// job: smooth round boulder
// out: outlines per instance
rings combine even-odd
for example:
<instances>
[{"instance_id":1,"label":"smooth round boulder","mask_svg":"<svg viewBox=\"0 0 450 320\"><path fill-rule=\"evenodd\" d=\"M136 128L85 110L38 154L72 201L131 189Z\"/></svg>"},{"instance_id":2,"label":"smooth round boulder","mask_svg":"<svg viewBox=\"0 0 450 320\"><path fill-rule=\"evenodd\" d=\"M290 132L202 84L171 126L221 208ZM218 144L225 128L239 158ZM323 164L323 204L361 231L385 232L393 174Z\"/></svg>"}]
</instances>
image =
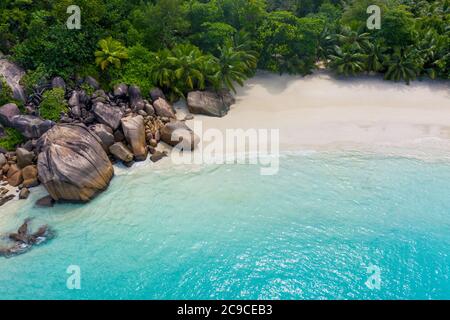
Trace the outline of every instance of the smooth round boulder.
<instances>
[{"instance_id":1,"label":"smooth round boulder","mask_svg":"<svg viewBox=\"0 0 450 320\"><path fill-rule=\"evenodd\" d=\"M154 116L155 114L155 110L153 106L147 101L146 103L145 101L145 106L144 110L147 114L149 116Z\"/></svg>"},{"instance_id":2,"label":"smooth round boulder","mask_svg":"<svg viewBox=\"0 0 450 320\"><path fill-rule=\"evenodd\" d=\"M81 105L80 104L80 96L78 92L77 91L73 91L68 101L68 103L69 107L73 108L73 107Z\"/></svg>"},{"instance_id":3,"label":"smooth round boulder","mask_svg":"<svg viewBox=\"0 0 450 320\"><path fill-rule=\"evenodd\" d=\"M114 130L115 130L119 127L121 118L123 117L123 114L120 108L107 105L103 103L99 102L94 105L93 109L93 113L98 122L99 122L108 126Z\"/></svg>"},{"instance_id":4,"label":"smooth round boulder","mask_svg":"<svg viewBox=\"0 0 450 320\"><path fill-rule=\"evenodd\" d=\"M37 145L40 152L38 159L38 173L39 179L54 200L60 200L78 202L87 202L107 188L114 174L114 169L107 155L102 146L100 138L89 130L84 124L59 124L55 126L40 138Z\"/></svg>"},{"instance_id":5,"label":"smooth round boulder","mask_svg":"<svg viewBox=\"0 0 450 320\"><path fill-rule=\"evenodd\" d=\"M228 92L221 92L219 93L211 91L195 91L189 93L187 99L187 103L189 111L194 114L200 114L215 117L222 117L226 115L230 109L230 106L235 103L233 96Z\"/></svg>"},{"instance_id":6,"label":"smooth round boulder","mask_svg":"<svg viewBox=\"0 0 450 320\"><path fill-rule=\"evenodd\" d=\"M36 116L26 115L19 115L12 118L12 127L18 130L22 135L28 139L35 139L39 138L52 127L54 126L54 122L49 120L44 120Z\"/></svg>"},{"instance_id":7,"label":"smooth round boulder","mask_svg":"<svg viewBox=\"0 0 450 320\"><path fill-rule=\"evenodd\" d=\"M164 99L160 98L155 101L154 100L153 106L157 115L160 117L165 117L175 119L176 117L173 107Z\"/></svg>"},{"instance_id":8,"label":"smooth round boulder","mask_svg":"<svg viewBox=\"0 0 450 320\"><path fill-rule=\"evenodd\" d=\"M96 124L89 127L89 129L93 132L99 137L101 141L105 151L107 152L109 151L109 147L115 142L113 132L111 128L106 125L102 124Z\"/></svg>"},{"instance_id":9,"label":"smooth round boulder","mask_svg":"<svg viewBox=\"0 0 450 320\"><path fill-rule=\"evenodd\" d=\"M163 92L160 88L155 87L150 90L150 97L153 102L161 98L165 100L166 100L165 94Z\"/></svg>"},{"instance_id":10,"label":"smooth round boulder","mask_svg":"<svg viewBox=\"0 0 450 320\"><path fill-rule=\"evenodd\" d=\"M127 163L132 162L134 157L132 152L121 142L115 142L109 149L110 153L117 159L125 163Z\"/></svg>"},{"instance_id":11,"label":"smooth round boulder","mask_svg":"<svg viewBox=\"0 0 450 320\"><path fill-rule=\"evenodd\" d=\"M123 84L119 84L114 87L114 96L117 97L125 97L127 95L128 91L128 87L127 85L122 83Z\"/></svg>"},{"instance_id":12,"label":"smooth round boulder","mask_svg":"<svg viewBox=\"0 0 450 320\"><path fill-rule=\"evenodd\" d=\"M16 104L12 103L10 103L0 107L0 124L1 124L7 127L11 127L12 126L13 118L16 116L20 115L20 111Z\"/></svg>"},{"instance_id":13,"label":"smooth round boulder","mask_svg":"<svg viewBox=\"0 0 450 320\"><path fill-rule=\"evenodd\" d=\"M162 128L161 133L161 140L166 143L172 146L185 151L192 151L196 148L200 141L199 137L183 122L179 121L173 121L168 123Z\"/></svg>"},{"instance_id":14,"label":"smooth round boulder","mask_svg":"<svg viewBox=\"0 0 450 320\"><path fill-rule=\"evenodd\" d=\"M10 186L16 187L20 185L23 181L22 171L20 170L16 164L11 164L7 173L7 180Z\"/></svg>"},{"instance_id":15,"label":"smooth round boulder","mask_svg":"<svg viewBox=\"0 0 450 320\"><path fill-rule=\"evenodd\" d=\"M142 98L141 91L139 87L133 85L129 87L128 91L130 103L131 108L132 108L136 111L143 110L145 106L145 104Z\"/></svg>"},{"instance_id":16,"label":"smooth round boulder","mask_svg":"<svg viewBox=\"0 0 450 320\"><path fill-rule=\"evenodd\" d=\"M63 78L61 77L54 77L52 81L52 87L53 89L58 88L65 90L66 88L66 84Z\"/></svg>"},{"instance_id":17,"label":"smooth round boulder","mask_svg":"<svg viewBox=\"0 0 450 320\"><path fill-rule=\"evenodd\" d=\"M37 167L34 165L30 165L22 169L23 184L24 186L25 187L29 188L37 186L39 184Z\"/></svg>"},{"instance_id":18,"label":"smooth round boulder","mask_svg":"<svg viewBox=\"0 0 450 320\"><path fill-rule=\"evenodd\" d=\"M38 207L47 208L52 207L54 206L54 202L55 200L49 195L47 195L37 200L35 204Z\"/></svg>"},{"instance_id":19,"label":"smooth round boulder","mask_svg":"<svg viewBox=\"0 0 450 320\"><path fill-rule=\"evenodd\" d=\"M17 159L17 163L20 168L24 168L27 166L32 164L35 156L34 152L31 152L23 148L17 148L16 153Z\"/></svg>"},{"instance_id":20,"label":"smooth round boulder","mask_svg":"<svg viewBox=\"0 0 450 320\"><path fill-rule=\"evenodd\" d=\"M28 198L30 194L30 192L28 188L25 187L21 189L19 195L19 199L24 200Z\"/></svg>"}]
</instances>

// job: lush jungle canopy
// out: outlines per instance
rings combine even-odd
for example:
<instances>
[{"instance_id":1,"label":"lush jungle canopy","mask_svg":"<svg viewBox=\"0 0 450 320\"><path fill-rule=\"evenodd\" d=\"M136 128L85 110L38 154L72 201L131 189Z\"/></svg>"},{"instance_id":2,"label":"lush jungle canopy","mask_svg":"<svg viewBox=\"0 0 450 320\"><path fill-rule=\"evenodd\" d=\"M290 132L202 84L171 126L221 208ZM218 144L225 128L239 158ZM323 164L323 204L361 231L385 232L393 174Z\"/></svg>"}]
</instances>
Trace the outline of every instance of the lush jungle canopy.
<instances>
[{"instance_id":1,"label":"lush jungle canopy","mask_svg":"<svg viewBox=\"0 0 450 320\"><path fill-rule=\"evenodd\" d=\"M89 74L100 79L105 87L121 82L142 86L144 92L152 86L160 86L175 98L195 89L227 87L234 90L236 84L242 84L258 68L275 72L305 75L311 73L319 62L343 75L372 72L383 73L386 79L409 82L419 77L450 79L450 0L357 0L353 1L325 0L125 0L2 0L0 4L0 51L9 56L29 72L23 80L28 89L58 74L69 81ZM374 4L381 8L381 30L367 30L367 6ZM68 18L67 7L74 4L81 8L81 30L70 30L65 26Z\"/></svg>"}]
</instances>

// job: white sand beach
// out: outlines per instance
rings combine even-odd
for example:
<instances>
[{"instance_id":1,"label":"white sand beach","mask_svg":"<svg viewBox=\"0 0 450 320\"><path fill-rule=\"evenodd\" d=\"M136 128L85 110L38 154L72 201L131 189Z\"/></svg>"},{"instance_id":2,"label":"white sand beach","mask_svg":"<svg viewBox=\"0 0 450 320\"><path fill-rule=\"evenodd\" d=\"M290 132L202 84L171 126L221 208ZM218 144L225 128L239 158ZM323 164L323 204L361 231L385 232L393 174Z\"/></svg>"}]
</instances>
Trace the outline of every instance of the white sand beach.
<instances>
[{"instance_id":1,"label":"white sand beach","mask_svg":"<svg viewBox=\"0 0 450 320\"><path fill-rule=\"evenodd\" d=\"M440 151L450 152L450 82L424 81L416 81L409 85L387 81L377 76L368 76L348 78L337 78L324 71L318 71L313 75L305 77L259 73L238 90L237 102L225 118L214 118L196 115L194 120L202 120L204 129L215 128L222 131L235 128L280 129L280 150L291 151L327 148L350 149L362 149L407 147L416 151L418 146Z\"/></svg>"}]
</instances>

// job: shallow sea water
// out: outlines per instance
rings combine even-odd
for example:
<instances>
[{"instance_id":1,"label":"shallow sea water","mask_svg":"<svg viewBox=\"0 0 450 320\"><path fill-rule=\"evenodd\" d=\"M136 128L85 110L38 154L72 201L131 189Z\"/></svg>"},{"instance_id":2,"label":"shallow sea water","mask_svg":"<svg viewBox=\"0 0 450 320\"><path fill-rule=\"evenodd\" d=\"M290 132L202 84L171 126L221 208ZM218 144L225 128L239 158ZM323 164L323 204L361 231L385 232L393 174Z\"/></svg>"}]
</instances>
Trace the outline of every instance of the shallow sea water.
<instances>
[{"instance_id":1,"label":"shallow sea water","mask_svg":"<svg viewBox=\"0 0 450 320\"><path fill-rule=\"evenodd\" d=\"M109 189L87 205L59 204L51 209L35 209L32 202L44 193L33 191L31 201L10 203L3 207L0 216L0 233L14 230L26 217L34 217L33 228L48 222L57 232L57 237L49 243L35 248L29 253L9 259L0 258L0 299L309 299L450 299L450 163L446 161L430 161L356 153L352 154L311 153L281 155L279 175L261 177L259 167L250 165L210 165L195 169L184 167L166 169L149 165L115 177ZM78 265L81 271L81 290L68 290L66 284L69 265ZM379 290L365 283L375 276Z\"/></svg>"}]
</instances>

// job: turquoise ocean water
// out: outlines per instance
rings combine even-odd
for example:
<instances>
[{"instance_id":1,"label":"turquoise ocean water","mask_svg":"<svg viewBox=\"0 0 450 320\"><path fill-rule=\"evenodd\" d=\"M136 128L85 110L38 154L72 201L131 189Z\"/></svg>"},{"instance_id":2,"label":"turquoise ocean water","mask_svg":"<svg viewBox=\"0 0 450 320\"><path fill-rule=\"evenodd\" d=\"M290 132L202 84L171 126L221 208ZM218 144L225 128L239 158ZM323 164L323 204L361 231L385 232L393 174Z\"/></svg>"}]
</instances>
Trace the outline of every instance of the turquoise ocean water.
<instances>
[{"instance_id":1,"label":"turquoise ocean water","mask_svg":"<svg viewBox=\"0 0 450 320\"><path fill-rule=\"evenodd\" d=\"M63 299L450 299L450 162L433 161L359 154L335 154L317 153L308 155L283 155L280 172L277 176L260 176L258 167L247 165L206 166L195 171L187 168L159 169L149 166L115 178L109 189L87 205L65 204L49 209L34 209L32 201L8 204L0 210L0 232L12 231L27 217L34 216L33 227L47 222L58 232L57 238L24 255L8 259L0 258L0 299ZM81 272L81 290L70 290L66 288L67 268L71 265L79 265ZM379 290L365 284L371 275L369 265L379 269ZM43 192L33 192L34 200Z\"/></svg>"}]
</instances>

